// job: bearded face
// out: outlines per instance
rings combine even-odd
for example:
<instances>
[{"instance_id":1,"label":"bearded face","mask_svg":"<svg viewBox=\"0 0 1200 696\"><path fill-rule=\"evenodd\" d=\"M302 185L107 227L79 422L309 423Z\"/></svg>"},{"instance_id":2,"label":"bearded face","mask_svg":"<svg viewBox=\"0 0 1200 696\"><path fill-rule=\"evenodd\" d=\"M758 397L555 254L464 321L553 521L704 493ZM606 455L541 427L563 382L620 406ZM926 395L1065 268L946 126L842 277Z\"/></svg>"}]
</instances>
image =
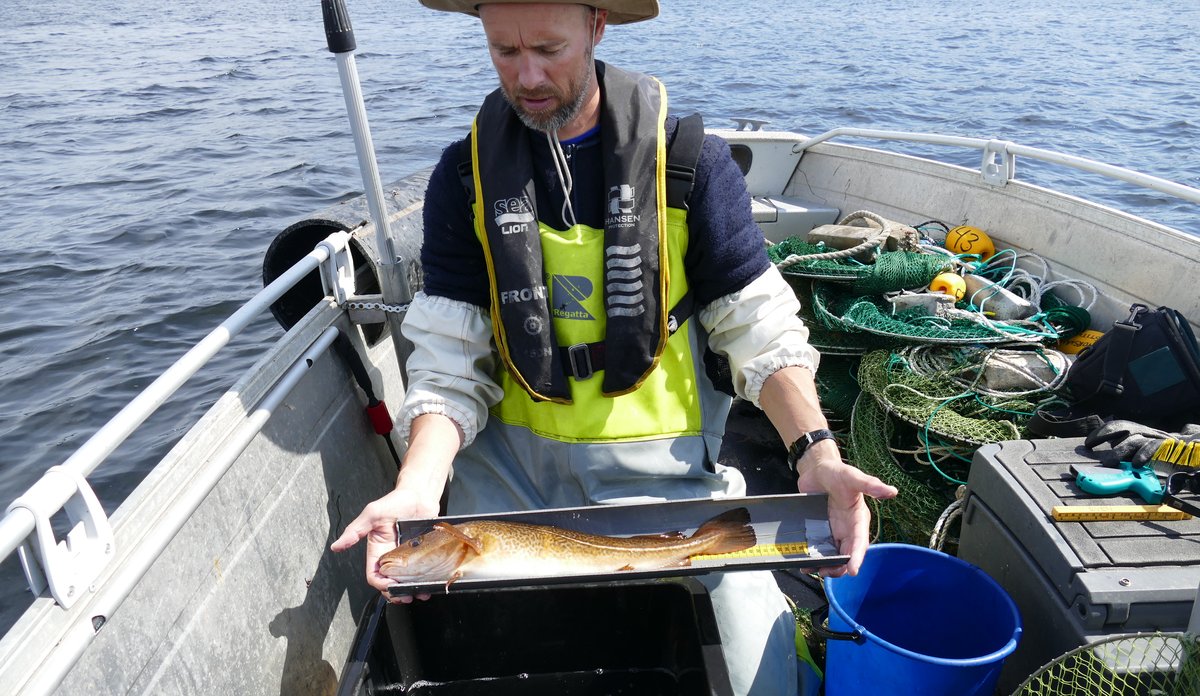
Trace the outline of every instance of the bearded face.
<instances>
[{"instance_id":1,"label":"bearded face","mask_svg":"<svg viewBox=\"0 0 1200 696\"><path fill-rule=\"evenodd\" d=\"M593 53L593 41L597 25L602 28L602 16L598 18L591 9L581 5L535 4L485 4L480 6L480 14L488 39L489 51L499 78L502 93L526 126L543 132L556 132L565 128L578 118L595 92Z\"/></svg>"},{"instance_id":2,"label":"bearded face","mask_svg":"<svg viewBox=\"0 0 1200 696\"><path fill-rule=\"evenodd\" d=\"M529 128L545 132L557 132L576 118L582 109L592 84L592 51L590 43L584 55L584 60L580 61L574 74L567 79L565 86L561 88L549 81L528 90L519 84L509 86L501 81L501 90L509 104L513 107L521 121Z\"/></svg>"}]
</instances>

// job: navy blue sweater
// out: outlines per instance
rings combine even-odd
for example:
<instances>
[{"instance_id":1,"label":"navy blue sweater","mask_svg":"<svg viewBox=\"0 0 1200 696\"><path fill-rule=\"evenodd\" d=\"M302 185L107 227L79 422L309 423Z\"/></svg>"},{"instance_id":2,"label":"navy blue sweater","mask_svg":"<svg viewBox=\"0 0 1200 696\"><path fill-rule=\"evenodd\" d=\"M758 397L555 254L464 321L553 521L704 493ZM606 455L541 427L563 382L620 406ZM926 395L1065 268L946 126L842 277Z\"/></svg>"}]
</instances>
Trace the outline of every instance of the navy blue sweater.
<instances>
[{"instance_id":1,"label":"navy blue sweater","mask_svg":"<svg viewBox=\"0 0 1200 696\"><path fill-rule=\"evenodd\" d=\"M768 268L762 232L753 221L743 174L732 159L726 141L707 134L697 166L697 174L688 212L689 244L684 264L698 308L744 287ZM424 241L421 253L425 293L490 307L489 284L482 248L474 232L466 193L457 171L462 150L460 141L445 149L427 188L424 211ZM608 199L603 180L599 134L595 131L563 144L574 180L572 202L577 221L601 230ZM561 219L563 193L545 135L538 133L531 135L539 219L560 230L568 227ZM669 116L666 125L668 143L673 141L678 118Z\"/></svg>"}]
</instances>

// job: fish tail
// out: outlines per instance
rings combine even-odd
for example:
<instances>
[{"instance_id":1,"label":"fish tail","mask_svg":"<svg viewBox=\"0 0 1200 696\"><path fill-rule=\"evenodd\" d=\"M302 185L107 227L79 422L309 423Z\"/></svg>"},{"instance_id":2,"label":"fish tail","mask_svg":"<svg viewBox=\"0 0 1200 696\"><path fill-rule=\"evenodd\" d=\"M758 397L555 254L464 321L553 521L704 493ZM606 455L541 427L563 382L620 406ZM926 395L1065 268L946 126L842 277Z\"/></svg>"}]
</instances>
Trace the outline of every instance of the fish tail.
<instances>
[{"instance_id":1,"label":"fish tail","mask_svg":"<svg viewBox=\"0 0 1200 696\"><path fill-rule=\"evenodd\" d=\"M746 507L739 507L725 512L712 518L701 525L697 530L694 537L711 536L717 538L705 552L711 554L732 553L756 546L757 538L754 530L750 525L750 515Z\"/></svg>"}]
</instances>

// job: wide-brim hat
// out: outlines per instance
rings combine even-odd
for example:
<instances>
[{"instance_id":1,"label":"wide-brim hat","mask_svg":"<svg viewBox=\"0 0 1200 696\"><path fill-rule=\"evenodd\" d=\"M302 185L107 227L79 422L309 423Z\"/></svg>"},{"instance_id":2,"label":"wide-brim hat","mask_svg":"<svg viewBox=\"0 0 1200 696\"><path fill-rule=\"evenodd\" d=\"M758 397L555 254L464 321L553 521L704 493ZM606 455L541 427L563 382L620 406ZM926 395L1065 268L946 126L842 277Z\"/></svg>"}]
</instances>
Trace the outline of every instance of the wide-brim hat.
<instances>
[{"instance_id":1,"label":"wide-brim hat","mask_svg":"<svg viewBox=\"0 0 1200 696\"><path fill-rule=\"evenodd\" d=\"M526 2L545 2L551 4L582 4L602 9L608 10L607 24L623 24L646 20L658 16L659 9L657 0L594 0L575 3L561 0L420 0L421 5L437 10L463 13L478 17L478 6L486 3L507 4Z\"/></svg>"}]
</instances>

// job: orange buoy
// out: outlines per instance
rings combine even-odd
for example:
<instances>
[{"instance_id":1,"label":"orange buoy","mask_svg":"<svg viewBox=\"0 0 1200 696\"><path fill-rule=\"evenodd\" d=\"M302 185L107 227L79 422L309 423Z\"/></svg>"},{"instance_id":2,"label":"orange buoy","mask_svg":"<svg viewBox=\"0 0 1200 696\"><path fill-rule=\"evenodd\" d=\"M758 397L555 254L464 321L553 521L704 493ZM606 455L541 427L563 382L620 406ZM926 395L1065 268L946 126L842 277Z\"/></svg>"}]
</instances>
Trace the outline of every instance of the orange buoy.
<instances>
[{"instance_id":1,"label":"orange buoy","mask_svg":"<svg viewBox=\"0 0 1200 696\"><path fill-rule=\"evenodd\" d=\"M971 254L978 255L981 260L985 260L994 255L996 251L994 243L984 231L976 227L964 225L951 229L947 234L944 246L948 250L957 254Z\"/></svg>"},{"instance_id":2,"label":"orange buoy","mask_svg":"<svg viewBox=\"0 0 1200 696\"><path fill-rule=\"evenodd\" d=\"M938 274L929 285L930 291L950 295L956 302L961 300L964 296L966 291L966 284L964 280L960 275L949 272Z\"/></svg>"}]
</instances>

